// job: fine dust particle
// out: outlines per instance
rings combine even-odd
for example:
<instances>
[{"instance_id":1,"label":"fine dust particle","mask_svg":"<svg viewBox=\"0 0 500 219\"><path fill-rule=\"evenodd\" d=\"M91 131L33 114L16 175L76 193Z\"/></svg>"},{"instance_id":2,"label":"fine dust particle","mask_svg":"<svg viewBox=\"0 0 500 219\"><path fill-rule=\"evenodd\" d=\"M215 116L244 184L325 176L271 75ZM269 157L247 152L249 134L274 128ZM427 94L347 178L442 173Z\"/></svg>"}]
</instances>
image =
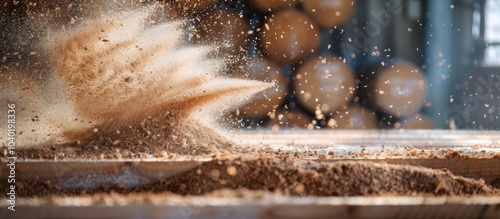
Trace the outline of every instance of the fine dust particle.
<instances>
[{"instance_id":1,"label":"fine dust particle","mask_svg":"<svg viewBox=\"0 0 500 219\"><path fill-rule=\"evenodd\" d=\"M232 166L228 166L226 170L229 175L231 176L235 176L237 175L237 171L236 167Z\"/></svg>"},{"instance_id":2,"label":"fine dust particle","mask_svg":"<svg viewBox=\"0 0 500 219\"><path fill-rule=\"evenodd\" d=\"M437 194L437 193L442 192L446 193L449 192L449 187L447 186L445 181L443 180L438 180L436 187L434 192Z\"/></svg>"},{"instance_id":3,"label":"fine dust particle","mask_svg":"<svg viewBox=\"0 0 500 219\"><path fill-rule=\"evenodd\" d=\"M305 190L305 185L301 183L300 183L296 185L295 188L295 192L298 194L302 194Z\"/></svg>"},{"instance_id":4,"label":"fine dust particle","mask_svg":"<svg viewBox=\"0 0 500 219\"><path fill-rule=\"evenodd\" d=\"M319 160L322 161L326 161L328 158L326 154L320 154L319 156Z\"/></svg>"},{"instance_id":5,"label":"fine dust particle","mask_svg":"<svg viewBox=\"0 0 500 219\"><path fill-rule=\"evenodd\" d=\"M78 143L80 147L90 144L102 146L119 146L132 145L138 147L160 148L172 152L179 152L183 154L197 154L218 151L232 144L215 123L222 111L246 99L256 92L268 88L271 84L254 81L225 78L219 74L224 67L223 60L207 57L213 48L206 46L189 46L184 40L184 28L182 23L169 21L161 23L151 22L151 14L159 8L150 6L133 11L107 15L102 17L84 20L70 30L50 33L47 41L42 43L51 69L48 79L40 88L19 91L4 85L5 80L15 84L11 87L20 87L6 77L1 75L0 90L2 95L11 96L19 107L28 110L18 112L17 131L24 134L18 136L18 149L27 148L37 148L53 145L65 145ZM0 137L0 143L6 142L6 137ZM38 116L37 122L30 120L34 116ZM5 127L1 126L0 131L6 133Z\"/></svg>"},{"instance_id":6,"label":"fine dust particle","mask_svg":"<svg viewBox=\"0 0 500 219\"><path fill-rule=\"evenodd\" d=\"M220 171L217 169L213 169L210 173L212 177L217 178L219 178L220 174Z\"/></svg>"}]
</instances>

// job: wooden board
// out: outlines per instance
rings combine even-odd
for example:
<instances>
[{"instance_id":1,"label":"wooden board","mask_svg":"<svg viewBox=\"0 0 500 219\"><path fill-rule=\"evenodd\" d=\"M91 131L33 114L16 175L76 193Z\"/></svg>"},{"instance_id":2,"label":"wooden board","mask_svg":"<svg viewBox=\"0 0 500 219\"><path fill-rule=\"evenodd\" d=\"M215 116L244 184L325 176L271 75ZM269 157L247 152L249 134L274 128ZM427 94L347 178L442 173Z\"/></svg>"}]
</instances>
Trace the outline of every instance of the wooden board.
<instances>
[{"instance_id":1,"label":"wooden board","mask_svg":"<svg viewBox=\"0 0 500 219\"><path fill-rule=\"evenodd\" d=\"M187 160L156 160L152 159L142 160L130 160L91 160L69 161L57 161L37 160L17 161L16 166L16 179L21 180L34 180L49 181L62 188L96 188L103 184L119 184L130 187L154 183L162 179L191 170L201 163L209 161L211 159ZM419 166L436 169L447 169L456 175L477 179L483 179L487 183L500 189L500 158L484 159L453 158L451 159L336 159L320 160L317 158L309 158L321 162L335 162L341 160L356 160L361 161L384 162L389 164L410 165ZM3 176L7 176L6 160L3 160L0 170Z\"/></svg>"},{"instance_id":2,"label":"wooden board","mask_svg":"<svg viewBox=\"0 0 500 219\"><path fill-rule=\"evenodd\" d=\"M258 198L214 197L196 197L172 198L153 195L146 201L115 194L111 194L97 202L87 197L18 198L16 212L8 212L6 201L0 202L0 215L10 218L123 218L124 215L130 218L315 218L500 218L500 197L336 197L288 197L269 195ZM373 151L387 149L404 151L406 147L426 150L447 149L469 152L482 151L500 152L500 132L492 131L445 131L441 130L419 131L373 131L295 131L275 132L257 131L231 134L242 143L249 146L267 146L277 150L297 152L308 151L331 152L345 155L350 152ZM46 179L64 188L92 188L104 183L117 183L129 186L134 186L151 183L163 178L187 171L211 159L178 160L152 159L122 159L118 160L16 160L16 178L21 179ZM437 169L445 168L457 175L476 178L483 178L486 182L498 187L500 183L500 158L491 158L471 159L467 158L431 159L388 157L353 159L397 164L422 166ZM340 159L322 159L312 156L305 158L325 162L335 162ZM3 178L7 169L5 164L8 160L2 159L0 169Z\"/></svg>"},{"instance_id":3,"label":"wooden board","mask_svg":"<svg viewBox=\"0 0 500 219\"><path fill-rule=\"evenodd\" d=\"M406 131L392 130L365 130L361 131L341 130L339 131L282 131L278 132L262 131L251 131L232 134L232 138L238 140L241 144L251 147L264 146L283 151L317 151L318 154L332 152L336 154L361 153L362 150L367 152L387 149L404 152L406 147L410 147L422 150L448 149L469 152L485 151L500 152L500 131L462 131L434 130L410 130ZM160 179L187 171L195 167L200 163L212 160L207 158L190 160L168 159L151 159L77 160L17 160L16 165L16 178L21 179L28 179L49 180L63 188L94 188L104 183L119 184L127 186L134 186L151 183ZM461 158L441 159L413 158L405 159L399 156L364 156L356 160L362 160L395 164L421 166L436 169L447 169L457 175L478 179L482 178L489 184L500 187L500 158L487 158L477 159ZM0 173L7 173L7 160L1 158ZM306 159L318 160L317 156L313 156ZM335 158L325 161L334 162Z\"/></svg>"},{"instance_id":4,"label":"wooden board","mask_svg":"<svg viewBox=\"0 0 500 219\"><path fill-rule=\"evenodd\" d=\"M284 150L309 149L320 150L337 150L345 146L361 146L366 149L391 148L405 147L410 146L419 149L426 149L439 147L444 149L471 150L485 149L488 150L500 151L500 131L479 131L457 130L316 130L312 131L280 131L276 132L268 131L250 131L235 133L231 133L232 138L237 139L243 144L256 145L262 144L277 148Z\"/></svg>"},{"instance_id":5,"label":"wooden board","mask_svg":"<svg viewBox=\"0 0 500 219\"><path fill-rule=\"evenodd\" d=\"M232 134L233 138L250 147L266 146L283 151L318 151L322 153L332 152L336 154L359 153L363 150L368 152L387 149L404 151L404 148L410 146L418 149L433 150L437 148L448 149L470 152L479 151L487 151L500 152L500 132L494 131L458 131L436 130L412 130L408 131L390 130L381 131L374 130L352 131L341 130L339 131L283 131L279 132L259 131L252 131ZM151 183L157 180L187 171L210 159L181 160L149 159L118 159L114 160L16 160L16 177L21 180L28 179L49 180L64 188L94 188L104 183L119 184L127 186L134 186ZM441 159L412 158L408 159L388 156L377 157L364 156L361 160L394 164L421 166L436 169L447 169L457 175L478 179L482 178L490 184L500 188L500 158L474 159L463 158ZM1 159L0 171L4 177L8 170L6 164L7 160ZM334 162L335 158L325 161ZM307 159L319 159L313 156Z\"/></svg>"},{"instance_id":6,"label":"wooden board","mask_svg":"<svg viewBox=\"0 0 500 219\"><path fill-rule=\"evenodd\" d=\"M49 199L21 199L15 212L7 212L4 202L0 203L0 214L7 216L6 218L119 218L170 218L187 219L210 218L239 218L243 219L264 218L268 219L337 218L384 218L465 218L498 219L500 215L500 197L482 197L463 199L464 198L442 197L332 197L298 197L266 196L259 199L251 198L217 198L195 197L180 199L161 198L151 194L150 201L142 202L129 198L124 198L117 195L111 195L107 197L102 197L101 201L95 202L90 198L72 197L65 197Z\"/></svg>"}]
</instances>

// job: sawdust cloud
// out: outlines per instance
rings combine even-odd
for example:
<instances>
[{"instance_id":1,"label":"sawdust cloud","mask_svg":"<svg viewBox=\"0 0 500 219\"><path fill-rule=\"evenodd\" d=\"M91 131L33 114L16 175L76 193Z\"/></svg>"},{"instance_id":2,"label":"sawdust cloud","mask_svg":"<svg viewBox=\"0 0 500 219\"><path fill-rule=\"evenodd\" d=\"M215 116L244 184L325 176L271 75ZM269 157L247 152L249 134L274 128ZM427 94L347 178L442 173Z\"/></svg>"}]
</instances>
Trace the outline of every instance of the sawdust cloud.
<instances>
[{"instance_id":1,"label":"sawdust cloud","mask_svg":"<svg viewBox=\"0 0 500 219\"><path fill-rule=\"evenodd\" d=\"M213 46L190 46L186 41L184 23L178 21L152 22L152 13L158 9L152 6L131 11L118 13L86 20L70 30L60 30L46 34L48 38L40 43L45 50L50 69L50 73L45 80L34 80L18 72L6 71L0 73L0 94L2 98L2 112L6 112L6 103L15 103L17 107L17 148L27 148L60 145L81 145L92 144L102 146L119 146L160 148L175 152L195 154L213 152L219 147L229 147L233 143L224 136L224 132L216 122L222 112L270 85L263 82L226 78L219 74L224 67L223 59L214 58L208 54L215 50ZM3 135L0 140L4 144L8 141Z\"/></svg>"}]
</instances>

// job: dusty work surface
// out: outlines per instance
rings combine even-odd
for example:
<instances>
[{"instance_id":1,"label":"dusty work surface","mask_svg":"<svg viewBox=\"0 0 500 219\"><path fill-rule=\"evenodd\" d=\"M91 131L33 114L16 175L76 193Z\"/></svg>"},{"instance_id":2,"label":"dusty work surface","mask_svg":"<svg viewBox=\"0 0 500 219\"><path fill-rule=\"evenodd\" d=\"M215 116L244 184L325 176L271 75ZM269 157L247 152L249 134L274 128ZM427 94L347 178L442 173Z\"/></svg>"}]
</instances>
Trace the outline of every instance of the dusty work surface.
<instances>
[{"instance_id":1,"label":"dusty work surface","mask_svg":"<svg viewBox=\"0 0 500 219\"><path fill-rule=\"evenodd\" d=\"M35 217L40 215L31 213L42 207L50 218L54 211L71 216L90 211L114 217L113 212L123 212L124 207L144 216L158 217L165 216L179 218L229 217L225 215L246 215L250 218L324 217L337 215L355 218L444 215L463 217L496 218L500 213L500 147L496 133L474 132L442 133L432 134L418 131L409 133L369 132L358 134L351 132L338 132L341 136L326 132L285 132L277 133L259 132L234 134L242 142L246 142L248 147L237 146L196 156L168 152L160 148L155 151L144 151L110 146L91 150L84 150L74 147L18 151L16 192L20 209L26 209L25 217ZM0 184L1 190L7 190L6 184ZM417 134L421 137L407 140ZM380 214L374 214L375 210L385 212ZM312 140L304 141L307 134ZM405 141L394 139L407 137ZM8 162L4 154L2 162ZM355 135L359 135L357 139L351 139Z\"/></svg>"},{"instance_id":2,"label":"dusty work surface","mask_svg":"<svg viewBox=\"0 0 500 219\"><path fill-rule=\"evenodd\" d=\"M17 216L29 218L86 218L90 217L123 218L123 215L153 218L308 218L325 218L335 216L341 216L347 218L438 218L442 216L457 218L499 218L500 191L484 181L456 176L446 169L438 170L407 165L397 165L364 161L318 161L298 159L293 156L271 158L264 155L250 158L246 156L238 158L222 156L208 161L178 161L179 166L174 162L145 162L151 165L135 164L136 175L130 173L131 168L122 169L99 162L102 173L96 168L84 172L76 170L87 166L59 168L62 181L39 179L37 173L16 183L18 198ZM170 169L175 175L163 175L160 181L159 177ZM3 206L1 211L10 215L14 215ZM127 183L141 184L133 186Z\"/></svg>"},{"instance_id":3,"label":"dusty work surface","mask_svg":"<svg viewBox=\"0 0 500 219\"><path fill-rule=\"evenodd\" d=\"M273 158L264 157L252 159L245 158L227 159L217 159L194 166L191 170L149 184L131 187L124 184L103 184L99 187L83 189L85 181L80 181L80 188L61 188L67 184L54 184L50 181L30 180L23 180L16 184L18 188L18 195L26 197L37 196L94 194L102 192L131 193L141 192L154 193L170 192L183 195L203 195L221 189L236 189L243 188L251 190L260 190L295 196L370 196L379 195L438 196L446 195L457 196L490 195L500 195L500 191L488 185L482 180L476 180L455 176L447 170L433 170L421 167L381 164L369 162L349 161L326 163L307 161L298 161L291 157ZM112 177L107 174L102 177Z\"/></svg>"},{"instance_id":4,"label":"dusty work surface","mask_svg":"<svg viewBox=\"0 0 500 219\"><path fill-rule=\"evenodd\" d=\"M275 154L293 153L301 158L316 157L322 154L332 159L377 158L498 158L500 151L500 133L496 131L428 130L374 130L352 131L347 130L325 131L282 131L278 132L262 131L235 132L227 135L234 140L232 144L224 144L202 145L198 148L190 144L173 147L167 140L160 146L150 147L146 145L126 144L116 138L96 136L93 140L62 146L56 146L41 148L31 148L16 151L16 158L21 159L75 160L82 159L100 160L119 159L179 158L186 159L212 158L214 154L227 153L238 155L252 155L266 153L271 156ZM3 146L0 158L8 156L8 149Z\"/></svg>"}]
</instances>

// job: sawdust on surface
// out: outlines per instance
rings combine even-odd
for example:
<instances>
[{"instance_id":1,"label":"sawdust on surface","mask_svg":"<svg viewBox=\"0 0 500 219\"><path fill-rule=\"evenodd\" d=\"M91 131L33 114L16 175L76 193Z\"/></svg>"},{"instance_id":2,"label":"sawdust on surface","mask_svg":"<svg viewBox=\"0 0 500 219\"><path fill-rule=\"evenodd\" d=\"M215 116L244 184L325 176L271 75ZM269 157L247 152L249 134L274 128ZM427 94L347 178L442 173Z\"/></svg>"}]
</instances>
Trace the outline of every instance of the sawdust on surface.
<instances>
[{"instance_id":1,"label":"sawdust on surface","mask_svg":"<svg viewBox=\"0 0 500 219\"><path fill-rule=\"evenodd\" d=\"M123 185L104 185L100 188L94 189L64 189L48 181L25 180L17 183L19 197L39 197L76 195L80 196L107 193L144 195L151 194L202 195L217 195L219 191L229 190L263 191L281 195L294 196L434 196L500 196L500 190L493 188L482 180L477 180L456 176L446 170L434 170L422 167L393 165L369 162L342 161L327 163L308 161L297 159L292 156L276 158L258 156L250 159L243 157L232 159L218 159L200 164L191 170L152 184L128 188Z\"/></svg>"}]
</instances>

